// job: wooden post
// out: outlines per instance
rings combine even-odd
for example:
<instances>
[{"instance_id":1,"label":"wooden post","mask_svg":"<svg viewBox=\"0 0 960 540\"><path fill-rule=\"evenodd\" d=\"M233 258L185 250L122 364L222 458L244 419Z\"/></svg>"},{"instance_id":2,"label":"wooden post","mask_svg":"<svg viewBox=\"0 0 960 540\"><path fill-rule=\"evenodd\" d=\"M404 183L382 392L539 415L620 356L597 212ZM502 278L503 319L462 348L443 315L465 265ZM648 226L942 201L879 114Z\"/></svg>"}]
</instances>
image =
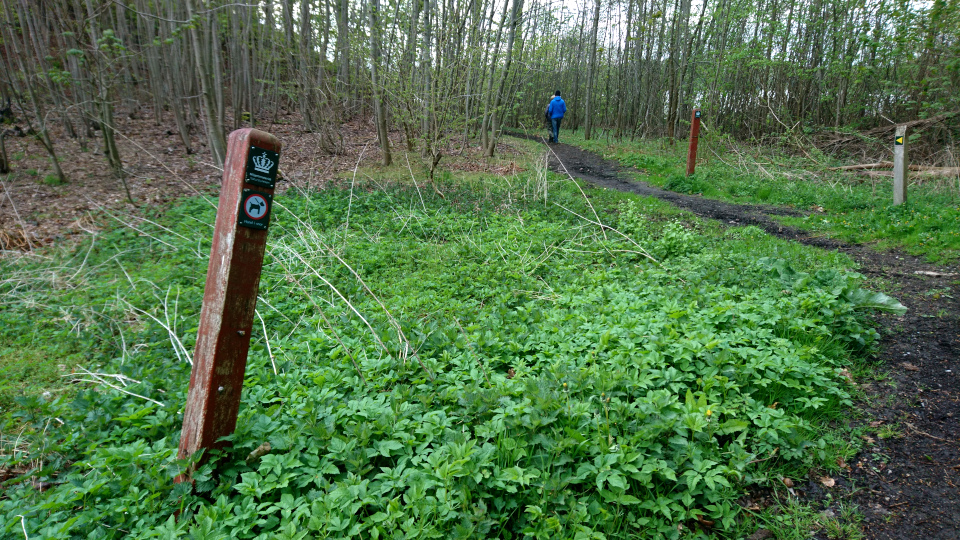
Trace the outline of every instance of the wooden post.
<instances>
[{"instance_id":1,"label":"wooden post","mask_svg":"<svg viewBox=\"0 0 960 540\"><path fill-rule=\"evenodd\" d=\"M894 205L898 205L903 204L906 200L907 175L906 156L906 126L901 125L896 127L895 133L894 150L894 167L893 171L894 179Z\"/></svg>"},{"instance_id":2,"label":"wooden post","mask_svg":"<svg viewBox=\"0 0 960 540\"><path fill-rule=\"evenodd\" d=\"M701 110L698 108L693 110L691 121L691 126L689 146L687 162L687 176L693 175L695 171L697 151L700 127Z\"/></svg>"},{"instance_id":3,"label":"wooden post","mask_svg":"<svg viewBox=\"0 0 960 540\"><path fill-rule=\"evenodd\" d=\"M233 433L236 424L254 316L281 145L274 135L248 128L231 132L229 139L199 326L179 448L179 457L186 460L200 450L208 450L223 446L217 439ZM177 481L190 479L189 472Z\"/></svg>"}]
</instances>

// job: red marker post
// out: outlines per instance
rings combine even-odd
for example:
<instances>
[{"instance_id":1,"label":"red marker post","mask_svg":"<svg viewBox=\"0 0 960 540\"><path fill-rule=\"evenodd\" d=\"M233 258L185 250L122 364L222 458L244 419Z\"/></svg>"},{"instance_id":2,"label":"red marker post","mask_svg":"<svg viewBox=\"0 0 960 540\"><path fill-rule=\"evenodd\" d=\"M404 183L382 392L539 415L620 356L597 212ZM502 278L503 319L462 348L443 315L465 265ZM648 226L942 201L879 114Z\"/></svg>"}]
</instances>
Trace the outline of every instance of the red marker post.
<instances>
[{"instance_id":1,"label":"red marker post","mask_svg":"<svg viewBox=\"0 0 960 540\"><path fill-rule=\"evenodd\" d=\"M273 135L258 130L246 128L230 133L197 339L179 448L179 458L188 459L201 449L211 450L225 445L216 441L235 430L257 298L281 145ZM179 477L178 481L190 479L188 475Z\"/></svg>"},{"instance_id":2,"label":"red marker post","mask_svg":"<svg viewBox=\"0 0 960 540\"><path fill-rule=\"evenodd\" d=\"M694 109L692 115L689 148L687 162L687 176L693 175L695 171L697 151L700 128L701 109Z\"/></svg>"}]
</instances>

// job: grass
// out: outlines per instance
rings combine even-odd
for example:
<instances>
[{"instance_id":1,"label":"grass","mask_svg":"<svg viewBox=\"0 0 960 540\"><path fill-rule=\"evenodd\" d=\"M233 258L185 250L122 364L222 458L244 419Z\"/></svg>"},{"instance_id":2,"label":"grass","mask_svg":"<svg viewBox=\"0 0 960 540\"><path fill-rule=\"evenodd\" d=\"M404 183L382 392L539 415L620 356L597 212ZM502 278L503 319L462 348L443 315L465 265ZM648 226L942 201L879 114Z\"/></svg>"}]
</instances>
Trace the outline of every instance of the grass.
<instances>
[{"instance_id":1,"label":"grass","mask_svg":"<svg viewBox=\"0 0 960 540\"><path fill-rule=\"evenodd\" d=\"M0 260L0 345L19 370L33 358L48 366L62 358L84 358L71 391L44 395L44 374L24 375L33 381L0 429L0 440L18 440L0 449L0 468L23 473L5 482L0 504L0 532L50 538L94 537L333 537L676 538L683 528L701 537L744 538L774 514L749 515L736 502L746 488L771 489L785 474L796 478L851 451L848 441L826 430L848 410L852 391L840 371L868 352L879 337L863 315L868 303L849 257L771 238L756 227L725 229L651 199L576 186L528 161L516 176L441 178L443 193L380 181L375 168L362 171L355 187L277 197L257 306L264 323L254 333L233 446L196 471L194 485L171 482L188 465L175 457L210 241L211 208L199 200L184 200L155 223L137 222L137 231L114 224L75 248L57 248L38 257ZM247 457L266 441L272 449L259 459ZM601 228L575 214L612 226Z\"/></svg>"},{"instance_id":2,"label":"grass","mask_svg":"<svg viewBox=\"0 0 960 540\"><path fill-rule=\"evenodd\" d=\"M0 348L0 414L7 414L14 410L16 401L20 397L37 397L44 393L62 392L65 387L62 376L67 374L67 364L68 360L43 348Z\"/></svg>"},{"instance_id":3,"label":"grass","mask_svg":"<svg viewBox=\"0 0 960 540\"><path fill-rule=\"evenodd\" d=\"M739 203L768 204L794 208L804 213L804 217L775 217L783 223L850 242L875 244L879 249L898 248L936 263L952 263L960 259L960 186L955 179L911 184L906 204L892 206L892 181L882 180L865 181L846 173L827 170L827 166L836 164L829 158L816 153L817 160L788 156L774 149L745 148L726 138L703 137L700 144L697 171L691 178L685 176L687 142L679 141L673 147L664 141L617 142L604 139L584 141L581 132L567 134L565 142L579 145L644 171L640 179L666 189Z\"/></svg>"}]
</instances>

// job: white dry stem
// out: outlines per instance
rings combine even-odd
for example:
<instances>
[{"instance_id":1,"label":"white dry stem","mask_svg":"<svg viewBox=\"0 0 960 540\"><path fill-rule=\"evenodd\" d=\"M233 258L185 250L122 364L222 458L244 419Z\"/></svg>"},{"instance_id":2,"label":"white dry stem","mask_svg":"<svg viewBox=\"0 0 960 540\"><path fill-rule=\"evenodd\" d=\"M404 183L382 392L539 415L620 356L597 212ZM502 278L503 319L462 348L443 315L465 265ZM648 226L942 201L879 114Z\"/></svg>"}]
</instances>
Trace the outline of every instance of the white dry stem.
<instances>
[{"instance_id":1,"label":"white dry stem","mask_svg":"<svg viewBox=\"0 0 960 540\"><path fill-rule=\"evenodd\" d=\"M71 277L67 279L67 283L71 281L79 275L83 270L95 245L96 241L96 234L91 236L91 242L89 247L79 267L76 271Z\"/></svg>"},{"instance_id":2,"label":"white dry stem","mask_svg":"<svg viewBox=\"0 0 960 540\"><path fill-rule=\"evenodd\" d=\"M316 301L313 296L299 280L295 279L293 281L298 285L305 296L311 303L323 319L333 334L335 339L349 357L362 381L366 386L367 382L357 362L354 355L342 340L334 327L327 317L324 311ZM385 350L385 346L369 325L367 325L378 344ZM284 269L289 276L293 277L288 268L284 266ZM361 315L360 319L366 322ZM352 307L348 301L348 306Z\"/></svg>"},{"instance_id":3,"label":"white dry stem","mask_svg":"<svg viewBox=\"0 0 960 540\"><path fill-rule=\"evenodd\" d=\"M128 272L126 271L121 262L117 259L115 261L127 279L131 286L134 290L137 290L135 283L132 279Z\"/></svg>"},{"instance_id":4,"label":"white dry stem","mask_svg":"<svg viewBox=\"0 0 960 540\"><path fill-rule=\"evenodd\" d=\"M271 363L274 374L279 375L278 370L276 365L274 356L272 352L272 348L270 344L268 335L264 320L257 309L255 312L260 321L262 325L264 340L266 344L269 358Z\"/></svg>"},{"instance_id":5,"label":"white dry stem","mask_svg":"<svg viewBox=\"0 0 960 540\"><path fill-rule=\"evenodd\" d=\"M568 177L577 187L584 199L584 200L593 213L596 219L595 223L601 226L601 230L605 240L607 239L606 234L604 229L605 225L602 225L600 218L592 204L580 185L569 172L564 163L560 159L551 147L548 146L548 150L554 155L564 172Z\"/></svg>"},{"instance_id":6,"label":"white dry stem","mask_svg":"<svg viewBox=\"0 0 960 540\"><path fill-rule=\"evenodd\" d=\"M176 333L176 313L178 304L179 289L177 295L177 300L174 305L173 323L171 323L168 301L170 289L168 288L166 297L163 302L165 321L162 321L157 317L146 311L139 308L124 300L125 303L134 311L148 317L165 329L167 331L170 342L179 361L189 363L192 367L193 363L191 356L179 338Z\"/></svg>"},{"instance_id":7,"label":"white dry stem","mask_svg":"<svg viewBox=\"0 0 960 540\"><path fill-rule=\"evenodd\" d=\"M138 228L133 225L122 220L104 207L87 198L87 200L106 213L111 217L127 227L132 229L144 236L146 236L171 248L175 251L180 250L175 246L156 237ZM135 220L139 220L155 226L163 230L168 233L178 237L187 242L191 242L191 239L151 220L138 216L134 216L128 213L128 219ZM206 256L198 249L194 252L200 259Z\"/></svg>"},{"instance_id":8,"label":"white dry stem","mask_svg":"<svg viewBox=\"0 0 960 540\"><path fill-rule=\"evenodd\" d=\"M354 169L353 172L348 201L348 207L346 217L344 232L344 244L346 241L346 236L349 229L349 224L352 206L353 193L358 169L364 153L368 145L365 145L361 151Z\"/></svg>"},{"instance_id":9,"label":"white dry stem","mask_svg":"<svg viewBox=\"0 0 960 540\"><path fill-rule=\"evenodd\" d=\"M177 247L143 231L135 226L122 220L108 211L104 206L97 206L99 208L111 217L131 229L132 229L143 236L146 236L156 241L169 247L175 251L179 251ZM91 203L95 204L92 200L88 199Z\"/></svg>"},{"instance_id":10,"label":"white dry stem","mask_svg":"<svg viewBox=\"0 0 960 540\"><path fill-rule=\"evenodd\" d=\"M433 380L433 376L420 359L409 340L405 335L400 324L392 315L376 294L371 290L357 272L343 259L330 248L321 242L321 246L325 247L329 253L339 261L343 266L347 268L367 292L381 308L384 312L397 333L403 353L402 355L405 362L407 354L411 352L418 361L423 369Z\"/></svg>"},{"instance_id":11,"label":"white dry stem","mask_svg":"<svg viewBox=\"0 0 960 540\"><path fill-rule=\"evenodd\" d=\"M25 526L25 519L24 515L18 515L15 517L19 517L21 521L21 526L26 540L30 540Z\"/></svg>"},{"instance_id":12,"label":"white dry stem","mask_svg":"<svg viewBox=\"0 0 960 540\"><path fill-rule=\"evenodd\" d=\"M404 362L409 355L414 356L424 371L432 381L435 379L432 373L426 366L402 330L401 326L386 307L353 268L329 246L323 242L320 237L312 227L286 208L282 206L280 207L289 212L303 227L310 231L310 235L314 237L317 243L351 272L365 290L383 310L387 317L389 322L397 333L401 348L400 355ZM321 275L319 271L307 262L299 252L291 247L286 249L305 266L314 275L322 281L362 320L384 352L390 352L366 318L362 316L358 309L328 280ZM300 238L306 242L307 231L300 229Z\"/></svg>"},{"instance_id":13,"label":"white dry stem","mask_svg":"<svg viewBox=\"0 0 960 540\"><path fill-rule=\"evenodd\" d=\"M121 360L120 362L121 366L125 364L127 356L127 347L123 330L122 326L118 323L116 323L118 331L120 335L121 341Z\"/></svg>"},{"instance_id":14,"label":"white dry stem","mask_svg":"<svg viewBox=\"0 0 960 540\"><path fill-rule=\"evenodd\" d=\"M278 314L282 317L294 327L286 337L288 338L299 328L300 324L299 322L295 323L288 317L282 312L275 307L270 304L264 297L258 295L258 302L261 302Z\"/></svg>"},{"instance_id":15,"label":"white dry stem","mask_svg":"<svg viewBox=\"0 0 960 540\"><path fill-rule=\"evenodd\" d=\"M311 273L326 284L348 307L367 327L376 341L385 352L389 350L376 333L372 326L362 314L353 305L334 285L325 278L296 251L290 248L290 252L305 266L309 269Z\"/></svg>"},{"instance_id":16,"label":"white dry stem","mask_svg":"<svg viewBox=\"0 0 960 540\"><path fill-rule=\"evenodd\" d=\"M73 380L80 382L84 382L99 383L114 389L122 393L143 399L147 401L158 405L161 407L165 407L164 403L136 393L128 391L121 387L107 381L104 377L117 377L117 375L92 372L82 367L77 368L85 375L93 378L93 380L80 378Z\"/></svg>"},{"instance_id":17,"label":"white dry stem","mask_svg":"<svg viewBox=\"0 0 960 540\"><path fill-rule=\"evenodd\" d=\"M408 157L406 153L403 154L405 158L407 167L411 177L413 184L417 191L424 212L426 212L426 209L424 201L414 174L410 165Z\"/></svg>"},{"instance_id":18,"label":"white dry stem","mask_svg":"<svg viewBox=\"0 0 960 540\"><path fill-rule=\"evenodd\" d=\"M350 359L365 386L367 385L366 379L356 360L356 355L347 347L331 322L326 315L323 309L314 303L318 311L332 333L336 341L338 342L345 353Z\"/></svg>"},{"instance_id":19,"label":"white dry stem","mask_svg":"<svg viewBox=\"0 0 960 540\"><path fill-rule=\"evenodd\" d=\"M557 203L552 203L555 205L576 216L601 228L601 230L608 229L626 239L640 250L639 253L647 258L662 268L662 264L651 255L638 243L624 233L614 228L597 221L593 221L588 218L577 213Z\"/></svg>"}]
</instances>

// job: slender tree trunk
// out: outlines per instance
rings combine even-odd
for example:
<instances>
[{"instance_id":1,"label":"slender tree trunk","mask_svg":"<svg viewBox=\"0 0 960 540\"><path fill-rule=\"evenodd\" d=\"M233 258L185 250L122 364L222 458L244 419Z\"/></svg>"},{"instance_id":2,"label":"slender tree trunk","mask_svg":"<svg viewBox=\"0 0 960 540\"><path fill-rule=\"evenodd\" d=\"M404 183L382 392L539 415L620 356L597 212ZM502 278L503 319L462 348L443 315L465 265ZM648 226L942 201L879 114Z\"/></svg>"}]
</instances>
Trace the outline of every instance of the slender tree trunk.
<instances>
[{"instance_id":1,"label":"slender tree trunk","mask_svg":"<svg viewBox=\"0 0 960 540\"><path fill-rule=\"evenodd\" d=\"M43 107L42 100L32 82L33 76L33 71L28 69L30 59L25 57L27 48L30 44L20 42L15 33L12 18L12 10L6 0L2 0L4 11L7 15L6 27L8 31L8 36L4 43L8 44L13 52L12 56L16 59L20 72L24 75L23 84L31 105L31 111L38 125L37 134L37 139L49 155L51 164L60 183L67 183L67 179L61 167L46 125L46 117ZM21 44L24 50L21 52Z\"/></svg>"},{"instance_id":2,"label":"slender tree trunk","mask_svg":"<svg viewBox=\"0 0 960 540\"><path fill-rule=\"evenodd\" d=\"M194 53L196 69L201 88L201 106L206 122L206 129L212 157L216 166L222 167L225 159L226 149L226 143L222 121L222 106L218 106L215 92L219 91L214 87L216 80L215 73L220 72L220 66L214 64L215 57L212 50L205 50L209 43L216 43L216 36L210 36L210 25L201 23L189 26L189 34L191 38ZM192 19L195 11L194 0L185 0L188 17ZM201 27L205 31L202 36L197 26Z\"/></svg>"},{"instance_id":3,"label":"slender tree trunk","mask_svg":"<svg viewBox=\"0 0 960 540\"><path fill-rule=\"evenodd\" d=\"M379 0L370 0L370 36L371 58L371 78L375 118L382 157L382 165L387 166L392 165L392 159L388 135L386 114L382 102L379 75L378 71L381 60L379 11L380 7Z\"/></svg>"},{"instance_id":4,"label":"slender tree trunk","mask_svg":"<svg viewBox=\"0 0 960 540\"><path fill-rule=\"evenodd\" d=\"M520 18L522 12L523 0L513 0L513 9L510 22L510 33L509 33L504 67L501 74L499 88L495 96L494 105L492 109L491 134L490 140L486 149L486 155L491 158L494 154L496 145L501 127L502 120L500 110L503 99L504 88L509 74L513 57L513 49Z\"/></svg>"},{"instance_id":5,"label":"slender tree trunk","mask_svg":"<svg viewBox=\"0 0 960 540\"><path fill-rule=\"evenodd\" d=\"M0 128L0 174L7 174L10 172L9 163L5 146L5 138L6 130Z\"/></svg>"},{"instance_id":6,"label":"slender tree trunk","mask_svg":"<svg viewBox=\"0 0 960 540\"><path fill-rule=\"evenodd\" d=\"M597 40L599 19L601 6L601 0L596 0L595 5L593 23L591 34L590 47L590 62L588 66L587 85L585 104L585 125L584 138L589 141L592 135L593 121L592 106L594 99L594 81L596 73L597 49Z\"/></svg>"}]
</instances>

